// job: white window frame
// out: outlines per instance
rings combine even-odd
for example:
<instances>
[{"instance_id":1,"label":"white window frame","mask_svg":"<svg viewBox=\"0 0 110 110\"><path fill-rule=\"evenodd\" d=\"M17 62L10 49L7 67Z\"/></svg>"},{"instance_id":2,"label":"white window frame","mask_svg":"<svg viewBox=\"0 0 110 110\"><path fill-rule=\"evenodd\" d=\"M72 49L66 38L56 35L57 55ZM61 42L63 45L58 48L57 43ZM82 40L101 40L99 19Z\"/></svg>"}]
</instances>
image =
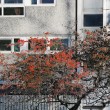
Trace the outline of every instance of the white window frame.
<instances>
[{"instance_id":1,"label":"white window frame","mask_svg":"<svg viewBox=\"0 0 110 110\"><path fill-rule=\"evenodd\" d=\"M103 0L103 25L105 26L110 24L108 24L108 20L107 17L108 19L108 15L110 12L110 1L108 0Z\"/></svg>"},{"instance_id":2,"label":"white window frame","mask_svg":"<svg viewBox=\"0 0 110 110\"><path fill-rule=\"evenodd\" d=\"M23 0L23 3L5 3L5 0L1 0L0 6L2 10L2 15L0 15L0 17L25 17L25 4L24 1L26 0ZM10 8L14 7L12 8L17 7L22 7L23 9L24 14L22 15L4 15L4 8Z\"/></svg>"},{"instance_id":3,"label":"white window frame","mask_svg":"<svg viewBox=\"0 0 110 110\"><path fill-rule=\"evenodd\" d=\"M32 0L30 0L31 2L31 6L55 6L56 4L56 0L54 0L54 3L44 3L40 2L43 0L37 0L37 4L32 4Z\"/></svg>"}]
</instances>

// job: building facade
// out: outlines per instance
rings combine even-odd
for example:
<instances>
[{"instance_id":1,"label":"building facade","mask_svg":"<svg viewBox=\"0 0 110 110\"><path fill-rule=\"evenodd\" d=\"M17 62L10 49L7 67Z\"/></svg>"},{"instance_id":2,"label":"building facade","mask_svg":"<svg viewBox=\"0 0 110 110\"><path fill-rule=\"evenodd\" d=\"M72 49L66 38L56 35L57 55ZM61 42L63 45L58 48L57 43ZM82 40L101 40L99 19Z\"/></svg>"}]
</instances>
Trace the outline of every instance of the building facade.
<instances>
[{"instance_id":1,"label":"building facade","mask_svg":"<svg viewBox=\"0 0 110 110\"><path fill-rule=\"evenodd\" d=\"M45 32L49 32L49 38L58 37L63 38L66 45L71 45L72 39L75 39L75 36L73 34L74 31L79 31L77 32L82 33L81 29L86 29L93 30L110 24L110 0L0 0L0 40L2 40L0 46L0 51L7 52L14 52L14 45L10 48L6 49L2 43L7 44L17 42L18 39L23 39L27 40L31 37L41 37L43 36ZM22 51L24 49L28 50L28 44L26 44L25 47L21 47L18 51Z\"/></svg>"},{"instance_id":2,"label":"building facade","mask_svg":"<svg viewBox=\"0 0 110 110\"><path fill-rule=\"evenodd\" d=\"M18 50L14 49L16 47L12 46L11 48L7 48L7 47L3 45L7 44L17 42L18 39L22 39L26 40L30 38L31 37L43 37L45 32L49 32L49 38L58 37L64 39L64 41L68 46L70 43L70 38L73 36L72 33L74 29L75 17L75 0L0 0L0 43L0 51L4 52L8 52L21 51L24 49L27 50L28 48L28 44L26 44Z\"/></svg>"}]
</instances>

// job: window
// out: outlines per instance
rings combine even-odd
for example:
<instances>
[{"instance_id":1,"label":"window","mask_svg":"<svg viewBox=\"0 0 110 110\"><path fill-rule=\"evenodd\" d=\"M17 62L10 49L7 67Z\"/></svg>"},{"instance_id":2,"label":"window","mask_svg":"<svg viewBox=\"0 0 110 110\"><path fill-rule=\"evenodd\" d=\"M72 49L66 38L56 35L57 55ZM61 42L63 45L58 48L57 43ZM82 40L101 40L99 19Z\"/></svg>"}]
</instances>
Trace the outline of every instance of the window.
<instances>
[{"instance_id":1,"label":"window","mask_svg":"<svg viewBox=\"0 0 110 110\"><path fill-rule=\"evenodd\" d=\"M0 51L3 52L20 52L20 45L18 41L21 39L19 38L12 38L8 39L10 38L3 39L5 38L0 38ZM14 44L14 45L13 46L13 44Z\"/></svg>"},{"instance_id":2,"label":"window","mask_svg":"<svg viewBox=\"0 0 110 110\"><path fill-rule=\"evenodd\" d=\"M81 33L82 30L80 29L83 29L94 30L101 26L103 26L103 21L106 21L104 20L103 19L103 12L104 10L102 9L106 9L102 6L104 6L105 2L104 0L79 0L78 3L78 10L77 14L80 16L77 16L78 26L79 33ZM83 36L82 39L84 38Z\"/></svg>"},{"instance_id":3,"label":"window","mask_svg":"<svg viewBox=\"0 0 110 110\"><path fill-rule=\"evenodd\" d=\"M20 52L20 44L18 44L18 42L20 39L15 38L14 41L14 52Z\"/></svg>"},{"instance_id":4,"label":"window","mask_svg":"<svg viewBox=\"0 0 110 110\"><path fill-rule=\"evenodd\" d=\"M24 15L24 11L23 7L8 7L4 8L4 15Z\"/></svg>"},{"instance_id":5,"label":"window","mask_svg":"<svg viewBox=\"0 0 110 110\"><path fill-rule=\"evenodd\" d=\"M4 3L23 3L23 0L4 0Z\"/></svg>"},{"instance_id":6,"label":"window","mask_svg":"<svg viewBox=\"0 0 110 110\"><path fill-rule=\"evenodd\" d=\"M0 15L3 16L24 16L24 6L23 1L25 0L3 0L3 1L0 6L1 6L0 9ZM3 11L2 12L2 10L3 10Z\"/></svg>"},{"instance_id":7,"label":"window","mask_svg":"<svg viewBox=\"0 0 110 110\"><path fill-rule=\"evenodd\" d=\"M32 0L32 4L37 4L37 0Z\"/></svg>"},{"instance_id":8,"label":"window","mask_svg":"<svg viewBox=\"0 0 110 110\"><path fill-rule=\"evenodd\" d=\"M34 4L54 4L55 2L55 0L32 0L31 3Z\"/></svg>"},{"instance_id":9,"label":"window","mask_svg":"<svg viewBox=\"0 0 110 110\"><path fill-rule=\"evenodd\" d=\"M92 27L103 26L103 15L101 14L85 14L84 17L84 26L88 27Z\"/></svg>"},{"instance_id":10,"label":"window","mask_svg":"<svg viewBox=\"0 0 110 110\"><path fill-rule=\"evenodd\" d=\"M0 52L20 52L25 50L29 50L31 52L33 50L36 52L44 51L44 50L48 52L52 51L55 52L53 51L58 51L68 48L69 44L69 39L65 37L66 38L52 38L50 37L46 42L46 39L44 38L35 38L37 37L33 38L27 37L18 38L10 37L11 38L7 37L6 36L5 40L3 36L1 39L0 37Z\"/></svg>"},{"instance_id":11,"label":"window","mask_svg":"<svg viewBox=\"0 0 110 110\"><path fill-rule=\"evenodd\" d=\"M50 47L50 50L62 50L67 48L69 44L68 45L69 40L67 39L57 39L59 40L55 39L51 39L50 42L52 42L53 45Z\"/></svg>"},{"instance_id":12,"label":"window","mask_svg":"<svg viewBox=\"0 0 110 110\"><path fill-rule=\"evenodd\" d=\"M11 51L11 45L10 47L11 41L12 40L6 40L2 39L4 40L0 39L0 51Z\"/></svg>"},{"instance_id":13,"label":"window","mask_svg":"<svg viewBox=\"0 0 110 110\"><path fill-rule=\"evenodd\" d=\"M46 45L47 43L45 39L41 38L40 39L36 38L31 38L30 40L29 38L28 45L28 50L33 50L38 51L46 49Z\"/></svg>"},{"instance_id":14,"label":"window","mask_svg":"<svg viewBox=\"0 0 110 110\"><path fill-rule=\"evenodd\" d=\"M42 3L54 3L54 0L42 0Z\"/></svg>"}]
</instances>

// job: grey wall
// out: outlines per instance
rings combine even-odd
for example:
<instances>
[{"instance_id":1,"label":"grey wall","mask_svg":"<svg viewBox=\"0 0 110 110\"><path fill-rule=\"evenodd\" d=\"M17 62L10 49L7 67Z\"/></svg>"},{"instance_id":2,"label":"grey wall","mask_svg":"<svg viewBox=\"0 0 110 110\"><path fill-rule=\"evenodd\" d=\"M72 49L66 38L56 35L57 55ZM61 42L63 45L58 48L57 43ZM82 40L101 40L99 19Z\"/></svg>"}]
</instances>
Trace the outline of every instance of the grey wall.
<instances>
[{"instance_id":1,"label":"grey wall","mask_svg":"<svg viewBox=\"0 0 110 110\"><path fill-rule=\"evenodd\" d=\"M74 20L75 14L75 0L57 0L57 2L56 6L29 6L25 7L25 17L0 17L0 36L27 36L39 34L43 34L43 32L47 32L47 31L53 34L59 34L57 35L64 34L72 34L70 33L74 30L69 29L66 27L65 26L73 27L74 26L75 18Z\"/></svg>"}]
</instances>

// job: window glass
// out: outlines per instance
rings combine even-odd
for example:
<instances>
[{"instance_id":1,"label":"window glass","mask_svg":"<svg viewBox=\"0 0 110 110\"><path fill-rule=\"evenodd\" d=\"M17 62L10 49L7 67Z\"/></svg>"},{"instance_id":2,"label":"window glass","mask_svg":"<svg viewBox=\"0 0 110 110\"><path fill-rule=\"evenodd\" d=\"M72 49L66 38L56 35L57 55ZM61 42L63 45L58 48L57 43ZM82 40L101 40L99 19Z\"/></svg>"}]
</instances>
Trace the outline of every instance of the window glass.
<instances>
[{"instance_id":1,"label":"window glass","mask_svg":"<svg viewBox=\"0 0 110 110\"><path fill-rule=\"evenodd\" d=\"M57 40L55 39L51 39L50 43L51 41L53 45L50 47L50 50L62 50L67 48L68 46L68 39L61 39Z\"/></svg>"},{"instance_id":2,"label":"window glass","mask_svg":"<svg viewBox=\"0 0 110 110\"><path fill-rule=\"evenodd\" d=\"M23 0L4 0L5 3L23 3Z\"/></svg>"},{"instance_id":3,"label":"window glass","mask_svg":"<svg viewBox=\"0 0 110 110\"><path fill-rule=\"evenodd\" d=\"M103 26L103 15L101 14L88 14L84 15L84 26L92 27L99 26Z\"/></svg>"},{"instance_id":4,"label":"window glass","mask_svg":"<svg viewBox=\"0 0 110 110\"><path fill-rule=\"evenodd\" d=\"M8 44L11 44L11 40L0 40L0 50L3 51L11 51L11 46Z\"/></svg>"},{"instance_id":5,"label":"window glass","mask_svg":"<svg viewBox=\"0 0 110 110\"><path fill-rule=\"evenodd\" d=\"M18 40L20 39L14 39L14 52L20 52L20 44L18 44Z\"/></svg>"},{"instance_id":6,"label":"window glass","mask_svg":"<svg viewBox=\"0 0 110 110\"><path fill-rule=\"evenodd\" d=\"M54 0L42 0L42 3L54 3Z\"/></svg>"},{"instance_id":7,"label":"window glass","mask_svg":"<svg viewBox=\"0 0 110 110\"><path fill-rule=\"evenodd\" d=\"M37 4L37 0L32 0L32 4Z\"/></svg>"},{"instance_id":8,"label":"window glass","mask_svg":"<svg viewBox=\"0 0 110 110\"><path fill-rule=\"evenodd\" d=\"M66 46L68 46L68 41L70 40L66 39L61 39L62 43Z\"/></svg>"},{"instance_id":9,"label":"window glass","mask_svg":"<svg viewBox=\"0 0 110 110\"><path fill-rule=\"evenodd\" d=\"M28 50L32 50L31 45L31 40L28 40Z\"/></svg>"},{"instance_id":10,"label":"window glass","mask_svg":"<svg viewBox=\"0 0 110 110\"><path fill-rule=\"evenodd\" d=\"M24 15L24 8L22 7L8 7L4 8L4 15Z\"/></svg>"}]
</instances>

